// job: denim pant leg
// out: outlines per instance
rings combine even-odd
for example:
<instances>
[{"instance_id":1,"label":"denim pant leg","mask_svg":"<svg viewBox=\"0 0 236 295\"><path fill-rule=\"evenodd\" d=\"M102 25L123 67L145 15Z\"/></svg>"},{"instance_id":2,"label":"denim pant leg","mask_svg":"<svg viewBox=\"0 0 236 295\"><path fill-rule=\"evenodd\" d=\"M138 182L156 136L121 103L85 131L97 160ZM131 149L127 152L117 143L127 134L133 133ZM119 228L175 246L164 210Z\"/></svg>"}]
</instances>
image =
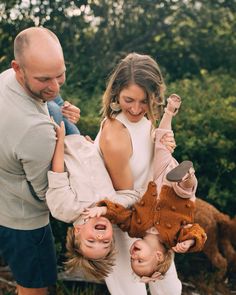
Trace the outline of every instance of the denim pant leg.
<instances>
[{"instance_id":1,"label":"denim pant leg","mask_svg":"<svg viewBox=\"0 0 236 295\"><path fill-rule=\"evenodd\" d=\"M66 135L76 134L80 134L80 133L76 125L72 123L66 118L63 116L61 110L60 105L63 105L63 100L59 97L58 96L55 100L51 101L48 102L48 108L50 116L52 116L57 124L60 124L62 120L63 121L64 121L66 133Z\"/></svg>"}]
</instances>

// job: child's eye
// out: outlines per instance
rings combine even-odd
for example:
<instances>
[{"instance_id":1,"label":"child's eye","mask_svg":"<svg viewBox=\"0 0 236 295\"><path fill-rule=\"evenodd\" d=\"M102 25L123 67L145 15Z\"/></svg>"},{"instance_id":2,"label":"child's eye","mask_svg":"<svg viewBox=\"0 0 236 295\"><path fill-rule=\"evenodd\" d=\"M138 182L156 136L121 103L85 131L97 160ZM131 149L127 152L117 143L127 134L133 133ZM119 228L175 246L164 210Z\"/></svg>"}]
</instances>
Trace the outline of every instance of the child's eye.
<instances>
[{"instance_id":1,"label":"child's eye","mask_svg":"<svg viewBox=\"0 0 236 295\"><path fill-rule=\"evenodd\" d=\"M90 239L89 238L88 242L93 243L94 243L94 240Z\"/></svg>"},{"instance_id":2,"label":"child's eye","mask_svg":"<svg viewBox=\"0 0 236 295\"><path fill-rule=\"evenodd\" d=\"M104 240L103 243L106 244L110 243L110 241L108 240Z\"/></svg>"}]
</instances>

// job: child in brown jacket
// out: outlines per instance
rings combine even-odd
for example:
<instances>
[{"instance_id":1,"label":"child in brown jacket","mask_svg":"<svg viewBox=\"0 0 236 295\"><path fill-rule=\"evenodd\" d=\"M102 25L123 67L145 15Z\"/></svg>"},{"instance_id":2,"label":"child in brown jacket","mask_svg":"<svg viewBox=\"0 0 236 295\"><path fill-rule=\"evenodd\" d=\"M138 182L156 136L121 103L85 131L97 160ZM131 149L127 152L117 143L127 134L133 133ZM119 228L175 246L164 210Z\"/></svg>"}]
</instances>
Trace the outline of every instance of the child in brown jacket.
<instances>
[{"instance_id":1,"label":"child in brown jacket","mask_svg":"<svg viewBox=\"0 0 236 295\"><path fill-rule=\"evenodd\" d=\"M177 161L173 158L171 154L161 142L162 134L168 130L171 130L171 119L177 113L181 103L180 98L176 95L171 95L168 100L168 103L158 129L156 130L155 157L154 162L159 164L154 167L154 181L149 183L148 188L141 200L130 208L125 208L121 205L105 200L99 202L97 207L86 210L85 217L91 217L104 215L113 223L118 225L123 231L127 231L131 237L142 238L135 241L130 249L131 265L133 270L141 279L144 282L154 281L162 278L169 268L173 257L173 252L183 253L190 252L201 251L206 240L206 235L204 231L198 224L194 224L194 208L195 194L197 186L197 181L191 161L185 161L178 165Z\"/></svg>"}]
</instances>

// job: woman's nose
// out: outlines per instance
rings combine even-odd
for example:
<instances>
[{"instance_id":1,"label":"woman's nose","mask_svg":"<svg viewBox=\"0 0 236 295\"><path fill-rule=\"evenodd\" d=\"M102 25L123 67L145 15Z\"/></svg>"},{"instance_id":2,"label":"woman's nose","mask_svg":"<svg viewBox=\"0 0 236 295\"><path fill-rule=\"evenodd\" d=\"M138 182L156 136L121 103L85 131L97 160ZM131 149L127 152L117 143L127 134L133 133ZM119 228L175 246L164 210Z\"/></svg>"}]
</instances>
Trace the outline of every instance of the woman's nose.
<instances>
[{"instance_id":1,"label":"woman's nose","mask_svg":"<svg viewBox=\"0 0 236 295\"><path fill-rule=\"evenodd\" d=\"M136 103L132 105L131 110L134 115L139 114L140 110L140 105L137 103Z\"/></svg>"}]
</instances>

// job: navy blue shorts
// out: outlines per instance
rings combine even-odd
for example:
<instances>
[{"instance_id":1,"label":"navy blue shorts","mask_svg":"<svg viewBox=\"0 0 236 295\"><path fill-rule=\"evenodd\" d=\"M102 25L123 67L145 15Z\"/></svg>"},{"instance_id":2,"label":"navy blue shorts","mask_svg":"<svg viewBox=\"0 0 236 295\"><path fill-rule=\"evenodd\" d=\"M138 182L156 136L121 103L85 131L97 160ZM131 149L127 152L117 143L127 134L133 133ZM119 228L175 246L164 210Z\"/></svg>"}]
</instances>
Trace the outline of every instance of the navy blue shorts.
<instances>
[{"instance_id":1,"label":"navy blue shorts","mask_svg":"<svg viewBox=\"0 0 236 295\"><path fill-rule=\"evenodd\" d=\"M50 225L34 230L19 230L11 229L6 227L0 226L0 253L4 260L9 266L17 283L18 284L26 288L43 288L55 284L57 279L57 269L56 256L53 237Z\"/></svg>"}]
</instances>

